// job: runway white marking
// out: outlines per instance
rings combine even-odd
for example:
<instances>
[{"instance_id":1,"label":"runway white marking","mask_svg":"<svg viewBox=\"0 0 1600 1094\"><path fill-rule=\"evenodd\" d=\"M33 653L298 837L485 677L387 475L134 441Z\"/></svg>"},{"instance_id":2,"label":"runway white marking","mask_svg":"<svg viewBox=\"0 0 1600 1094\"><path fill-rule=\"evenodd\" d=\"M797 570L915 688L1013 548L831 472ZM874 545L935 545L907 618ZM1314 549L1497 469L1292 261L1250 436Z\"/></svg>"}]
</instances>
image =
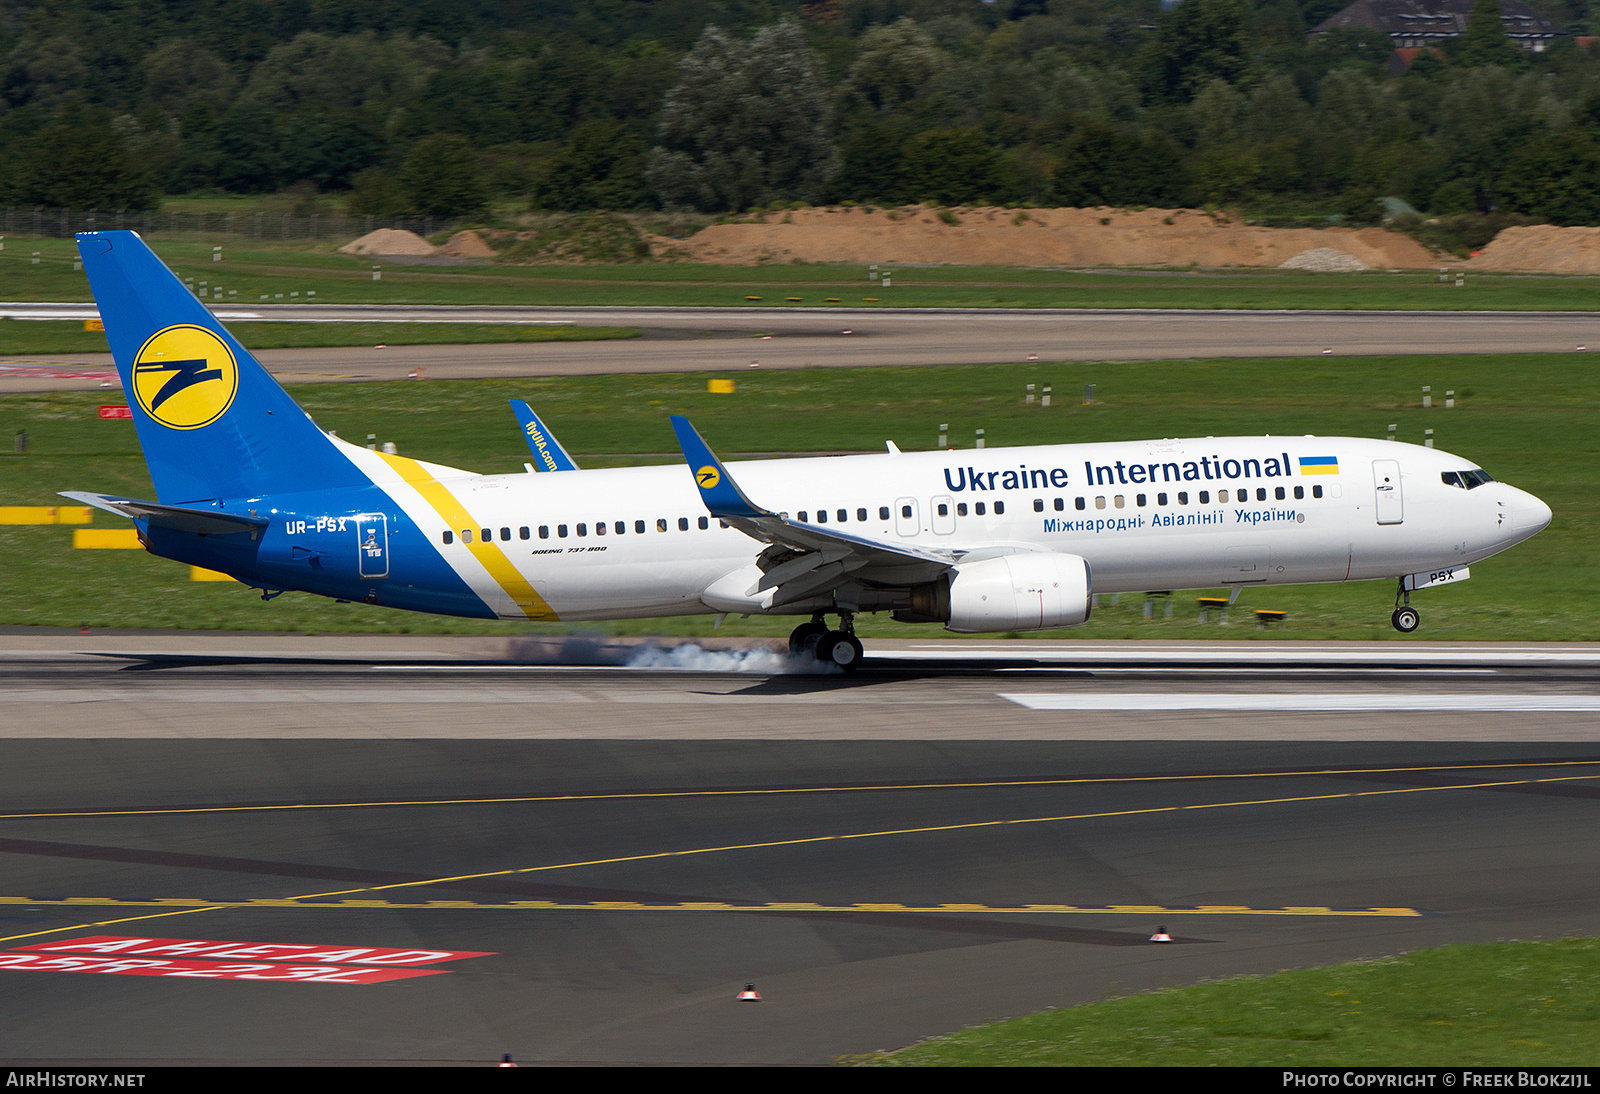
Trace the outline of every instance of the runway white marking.
<instances>
[{"instance_id":1,"label":"runway white marking","mask_svg":"<svg viewBox=\"0 0 1600 1094\"><path fill-rule=\"evenodd\" d=\"M1478 645L1450 647L1400 644L1369 647L1329 646L1300 647L1264 644L1157 646L1075 646L946 642L911 645L895 650L868 649L869 658L885 660L995 660L1025 658L1083 664L1106 662L1200 663L1245 662L1254 665L1293 663L1321 663L1366 665L1481 663L1524 664L1600 664L1600 649L1590 646L1562 649Z\"/></svg>"},{"instance_id":2,"label":"runway white marking","mask_svg":"<svg viewBox=\"0 0 1600 1094\"><path fill-rule=\"evenodd\" d=\"M1349 693L1264 695L1258 694L1086 693L1000 693L1001 698L1033 710L1051 711L1358 712L1600 712L1600 696L1547 694L1415 694Z\"/></svg>"}]
</instances>

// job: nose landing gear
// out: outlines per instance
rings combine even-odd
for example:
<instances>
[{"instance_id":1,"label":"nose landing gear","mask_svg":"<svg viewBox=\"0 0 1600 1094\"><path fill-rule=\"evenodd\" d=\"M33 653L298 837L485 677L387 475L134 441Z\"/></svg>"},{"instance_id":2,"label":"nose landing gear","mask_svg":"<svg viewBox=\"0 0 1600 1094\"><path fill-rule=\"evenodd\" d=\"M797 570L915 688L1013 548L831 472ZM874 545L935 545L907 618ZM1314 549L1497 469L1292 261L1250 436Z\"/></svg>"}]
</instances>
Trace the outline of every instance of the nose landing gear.
<instances>
[{"instance_id":1,"label":"nose landing gear","mask_svg":"<svg viewBox=\"0 0 1600 1094\"><path fill-rule=\"evenodd\" d=\"M864 655L863 647L853 630L853 612L840 612L840 630L831 630L825 625L823 613L819 612L809 621L795 628L788 639L791 656L810 655L825 663L834 665L848 673L856 671Z\"/></svg>"},{"instance_id":2,"label":"nose landing gear","mask_svg":"<svg viewBox=\"0 0 1600 1094\"><path fill-rule=\"evenodd\" d=\"M1405 579L1401 578L1399 584L1396 595L1396 608L1391 617L1392 624L1396 630L1405 633L1410 633L1416 630L1420 624L1420 614L1409 605L1409 592L1405 587Z\"/></svg>"}]
</instances>

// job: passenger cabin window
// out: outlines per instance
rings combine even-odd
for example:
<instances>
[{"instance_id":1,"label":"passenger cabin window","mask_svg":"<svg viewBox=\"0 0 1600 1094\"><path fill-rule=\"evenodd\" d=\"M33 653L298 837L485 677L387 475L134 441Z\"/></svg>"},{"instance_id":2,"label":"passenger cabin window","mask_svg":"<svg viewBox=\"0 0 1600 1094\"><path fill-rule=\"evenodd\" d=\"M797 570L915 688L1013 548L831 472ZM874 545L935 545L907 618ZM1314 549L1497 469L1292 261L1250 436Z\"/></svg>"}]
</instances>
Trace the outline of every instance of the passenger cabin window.
<instances>
[{"instance_id":1,"label":"passenger cabin window","mask_svg":"<svg viewBox=\"0 0 1600 1094\"><path fill-rule=\"evenodd\" d=\"M584 523L578 523L575 527L576 535L579 537L587 537L587 525Z\"/></svg>"},{"instance_id":2,"label":"passenger cabin window","mask_svg":"<svg viewBox=\"0 0 1600 1094\"><path fill-rule=\"evenodd\" d=\"M563 524L557 526L557 533L559 538L566 538L569 534L567 525Z\"/></svg>"},{"instance_id":3,"label":"passenger cabin window","mask_svg":"<svg viewBox=\"0 0 1600 1094\"><path fill-rule=\"evenodd\" d=\"M1187 491L1181 491L1177 493L1177 500L1179 505L1187 505L1189 502L1189 497Z\"/></svg>"},{"instance_id":4,"label":"passenger cabin window","mask_svg":"<svg viewBox=\"0 0 1600 1094\"><path fill-rule=\"evenodd\" d=\"M625 534L626 530L626 521L616 521L614 525L614 530L616 534Z\"/></svg>"},{"instance_id":5,"label":"passenger cabin window","mask_svg":"<svg viewBox=\"0 0 1600 1094\"><path fill-rule=\"evenodd\" d=\"M442 542L446 545L452 544L454 537L452 531L448 530L445 530L442 535Z\"/></svg>"},{"instance_id":6,"label":"passenger cabin window","mask_svg":"<svg viewBox=\"0 0 1600 1094\"><path fill-rule=\"evenodd\" d=\"M1275 488L1275 500L1285 500L1285 488L1281 487Z\"/></svg>"},{"instance_id":7,"label":"passenger cabin window","mask_svg":"<svg viewBox=\"0 0 1600 1094\"><path fill-rule=\"evenodd\" d=\"M1158 493L1157 498L1157 504L1162 507L1166 507L1169 503L1167 494L1163 492L1164 493Z\"/></svg>"},{"instance_id":8,"label":"passenger cabin window","mask_svg":"<svg viewBox=\"0 0 1600 1094\"><path fill-rule=\"evenodd\" d=\"M912 517L912 508L909 504L901 506L901 517L908 519Z\"/></svg>"},{"instance_id":9,"label":"passenger cabin window","mask_svg":"<svg viewBox=\"0 0 1600 1094\"><path fill-rule=\"evenodd\" d=\"M538 537L542 540L547 540L550 536L549 526L539 526L538 531Z\"/></svg>"},{"instance_id":10,"label":"passenger cabin window","mask_svg":"<svg viewBox=\"0 0 1600 1094\"><path fill-rule=\"evenodd\" d=\"M821 524L826 524L828 519L826 510L818 510L816 516L816 523Z\"/></svg>"},{"instance_id":11,"label":"passenger cabin window","mask_svg":"<svg viewBox=\"0 0 1600 1094\"><path fill-rule=\"evenodd\" d=\"M1079 511L1085 510L1086 506L1086 499L1082 497L1075 498L1075 509Z\"/></svg>"},{"instance_id":12,"label":"passenger cabin window","mask_svg":"<svg viewBox=\"0 0 1600 1094\"><path fill-rule=\"evenodd\" d=\"M698 519L698 525L699 529L704 530L708 529L709 525L709 519L710 518L703 516Z\"/></svg>"},{"instance_id":13,"label":"passenger cabin window","mask_svg":"<svg viewBox=\"0 0 1600 1094\"><path fill-rule=\"evenodd\" d=\"M1064 498L1058 497L1054 499L1053 506L1055 511L1063 511L1065 507Z\"/></svg>"},{"instance_id":14,"label":"passenger cabin window","mask_svg":"<svg viewBox=\"0 0 1600 1094\"><path fill-rule=\"evenodd\" d=\"M844 523L848 521L848 511L844 509L840 509L836 511L836 518L839 523Z\"/></svg>"},{"instance_id":15,"label":"passenger cabin window","mask_svg":"<svg viewBox=\"0 0 1600 1094\"><path fill-rule=\"evenodd\" d=\"M949 507L947 503L940 502L937 507L937 513L940 517L949 515Z\"/></svg>"},{"instance_id":16,"label":"passenger cabin window","mask_svg":"<svg viewBox=\"0 0 1600 1094\"><path fill-rule=\"evenodd\" d=\"M1034 499L1033 506L1035 512L1044 512L1044 503L1043 499Z\"/></svg>"},{"instance_id":17,"label":"passenger cabin window","mask_svg":"<svg viewBox=\"0 0 1600 1094\"><path fill-rule=\"evenodd\" d=\"M865 522L869 519L867 509L863 508L858 508L856 512L857 520L860 522Z\"/></svg>"},{"instance_id":18,"label":"passenger cabin window","mask_svg":"<svg viewBox=\"0 0 1600 1094\"><path fill-rule=\"evenodd\" d=\"M1208 491L1200 491L1198 494L1198 501L1202 504L1208 504L1210 500L1209 493Z\"/></svg>"},{"instance_id":19,"label":"passenger cabin window","mask_svg":"<svg viewBox=\"0 0 1600 1094\"><path fill-rule=\"evenodd\" d=\"M493 538L492 529L486 528L481 530L481 537L483 542L491 542Z\"/></svg>"},{"instance_id":20,"label":"passenger cabin window","mask_svg":"<svg viewBox=\"0 0 1600 1094\"><path fill-rule=\"evenodd\" d=\"M1296 500L1300 500L1304 498L1304 487L1296 485L1293 489L1293 495Z\"/></svg>"},{"instance_id":21,"label":"passenger cabin window","mask_svg":"<svg viewBox=\"0 0 1600 1094\"><path fill-rule=\"evenodd\" d=\"M802 523L809 523L808 511L799 511L797 515L798 521Z\"/></svg>"},{"instance_id":22,"label":"passenger cabin window","mask_svg":"<svg viewBox=\"0 0 1600 1094\"><path fill-rule=\"evenodd\" d=\"M657 531L663 533L668 531L668 521L663 518L658 518L656 522L656 527Z\"/></svg>"},{"instance_id":23,"label":"passenger cabin window","mask_svg":"<svg viewBox=\"0 0 1600 1094\"><path fill-rule=\"evenodd\" d=\"M1003 515L1005 511L1005 502L997 500L994 504L994 511L996 515Z\"/></svg>"},{"instance_id":24,"label":"passenger cabin window","mask_svg":"<svg viewBox=\"0 0 1600 1094\"><path fill-rule=\"evenodd\" d=\"M979 502L974 505L975 515L982 516L986 514L986 510L985 503Z\"/></svg>"},{"instance_id":25,"label":"passenger cabin window","mask_svg":"<svg viewBox=\"0 0 1600 1094\"><path fill-rule=\"evenodd\" d=\"M1323 489L1322 485L1318 484L1313 486L1312 493L1314 498L1319 498L1323 497Z\"/></svg>"},{"instance_id":26,"label":"passenger cabin window","mask_svg":"<svg viewBox=\"0 0 1600 1094\"><path fill-rule=\"evenodd\" d=\"M879 506L879 519L885 521L890 520L890 509L886 506Z\"/></svg>"},{"instance_id":27,"label":"passenger cabin window","mask_svg":"<svg viewBox=\"0 0 1600 1094\"><path fill-rule=\"evenodd\" d=\"M604 536L607 532L607 525L605 521L598 521L595 526L595 531L597 535Z\"/></svg>"},{"instance_id":28,"label":"passenger cabin window","mask_svg":"<svg viewBox=\"0 0 1600 1094\"><path fill-rule=\"evenodd\" d=\"M681 531L685 531L689 530L689 522L687 517L680 517L678 520L678 529Z\"/></svg>"},{"instance_id":29,"label":"passenger cabin window","mask_svg":"<svg viewBox=\"0 0 1600 1094\"><path fill-rule=\"evenodd\" d=\"M527 526L521 526L519 529L519 538L522 540L526 540L530 539L530 528Z\"/></svg>"},{"instance_id":30,"label":"passenger cabin window","mask_svg":"<svg viewBox=\"0 0 1600 1094\"><path fill-rule=\"evenodd\" d=\"M646 524L644 520L636 520L634 529L636 534L644 534L646 531Z\"/></svg>"},{"instance_id":31,"label":"passenger cabin window","mask_svg":"<svg viewBox=\"0 0 1600 1094\"><path fill-rule=\"evenodd\" d=\"M1139 507L1145 507L1147 504L1147 495L1143 494L1136 495L1136 505Z\"/></svg>"},{"instance_id":32,"label":"passenger cabin window","mask_svg":"<svg viewBox=\"0 0 1600 1094\"><path fill-rule=\"evenodd\" d=\"M1266 488L1257 488L1257 501L1263 501L1267 500ZM1281 487L1280 489L1280 498L1281 496Z\"/></svg>"},{"instance_id":33,"label":"passenger cabin window","mask_svg":"<svg viewBox=\"0 0 1600 1094\"><path fill-rule=\"evenodd\" d=\"M957 504L956 512L959 517L964 517L968 515L968 508L966 503L961 502Z\"/></svg>"},{"instance_id":34,"label":"passenger cabin window","mask_svg":"<svg viewBox=\"0 0 1600 1094\"><path fill-rule=\"evenodd\" d=\"M462 543L469 544L473 541L473 533L471 529L463 529L461 532Z\"/></svg>"},{"instance_id":35,"label":"passenger cabin window","mask_svg":"<svg viewBox=\"0 0 1600 1094\"><path fill-rule=\"evenodd\" d=\"M510 541L511 537L511 531L509 527L502 527L500 530L500 539L503 541Z\"/></svg>"}]
</instances>

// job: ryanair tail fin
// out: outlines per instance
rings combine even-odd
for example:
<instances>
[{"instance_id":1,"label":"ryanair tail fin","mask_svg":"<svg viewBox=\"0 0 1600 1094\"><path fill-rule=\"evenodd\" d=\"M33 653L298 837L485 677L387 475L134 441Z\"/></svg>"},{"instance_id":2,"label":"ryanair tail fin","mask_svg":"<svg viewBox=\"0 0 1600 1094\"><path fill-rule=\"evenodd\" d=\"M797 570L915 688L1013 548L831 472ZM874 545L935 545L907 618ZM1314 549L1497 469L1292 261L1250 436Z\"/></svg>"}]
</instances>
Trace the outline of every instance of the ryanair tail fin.
<instances>
[{"instance_id":1,"label":"ryanair tail fin","mask_svg":"<svg viewBox=\"0 0 1600 1094\"><path fill-rule=\"evenodd\" d=\"M176 503L245 498L318 489L368 485L369 480L132 230L79 233L77 242L160 503Z\"/></svg>"}]
</instances>

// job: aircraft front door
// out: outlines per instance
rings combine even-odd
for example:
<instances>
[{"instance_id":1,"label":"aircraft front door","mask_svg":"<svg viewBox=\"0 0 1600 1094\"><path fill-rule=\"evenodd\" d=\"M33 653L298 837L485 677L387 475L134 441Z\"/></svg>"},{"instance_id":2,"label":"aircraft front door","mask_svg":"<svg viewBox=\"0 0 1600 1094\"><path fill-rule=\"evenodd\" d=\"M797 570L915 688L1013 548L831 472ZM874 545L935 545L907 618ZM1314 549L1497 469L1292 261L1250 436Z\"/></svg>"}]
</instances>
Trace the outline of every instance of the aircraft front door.
<instances>
[{"instance_id":1,"label":"aircraft front door","mask_svg":"<svg viewBox=\"0 0 1600 1094\"><path fill-rule=\"evenodd\" d=\"M382 578L387 576L389 570L386 514L362 514L356 518L358 573L363 578Z\"/></svg>"},{"instance_id":2,"label":"aircraft front door","mask_svg":"<svg viewBox=\"0 0 1600 1094\"><path fill-rule=\"evenodd\" d=\"M1374 460L1373 469L1376 503L1376 522L1380 525L1400 524L1403 520L1403 505L1399 464L1397 460Z\"/></svg>"},{"instance_id":3,"label":"aircraft front door","mask_svg":"<svg viewBox=\"0 0 1600 1094\"><path fill-rule=\"evenodd\" d=\"M900 498L895 501L895 509L896 531L902 536L914 536L920 533L921 529L917 500L913 498Z\"/></svg>"}]
</instances>

